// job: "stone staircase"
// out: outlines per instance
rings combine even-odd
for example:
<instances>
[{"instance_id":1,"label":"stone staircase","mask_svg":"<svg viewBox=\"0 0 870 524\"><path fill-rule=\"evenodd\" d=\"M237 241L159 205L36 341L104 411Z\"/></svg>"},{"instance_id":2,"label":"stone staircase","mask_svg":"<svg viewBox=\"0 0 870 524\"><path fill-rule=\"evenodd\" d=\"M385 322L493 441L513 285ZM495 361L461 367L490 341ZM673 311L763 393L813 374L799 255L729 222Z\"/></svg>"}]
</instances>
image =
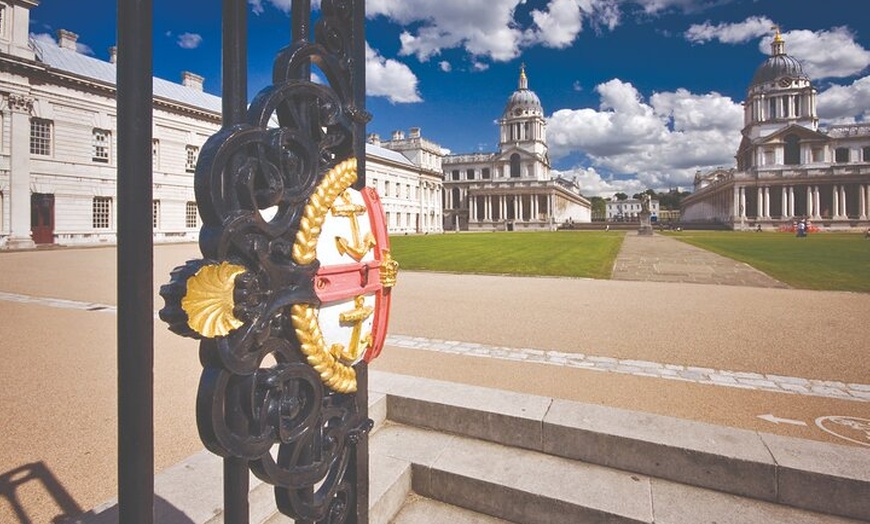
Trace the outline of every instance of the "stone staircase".
<instances>
[{"instance_id":1,"label":"stone staircase","mask_svg":"<svg viewBox=\"0 0 870 524\"><path fill-rule=\"evenodd\" d=\"M529 524L592 523L726 523L802 524L870 521L870 453L864 449L790 438L619 409L380 372L370 371L370 416L376 424L370 439L370 524L489 524L509 522ZM163 524L221 524L221 464L218 458L204 451L160 473L155 481L158 504L156 522ZM289 518L275 513L273 490L252 476L250 502L252 524L291 523ZM111 503L76 521L90 523L118 522Z\"/></svg>"}]
</instances>

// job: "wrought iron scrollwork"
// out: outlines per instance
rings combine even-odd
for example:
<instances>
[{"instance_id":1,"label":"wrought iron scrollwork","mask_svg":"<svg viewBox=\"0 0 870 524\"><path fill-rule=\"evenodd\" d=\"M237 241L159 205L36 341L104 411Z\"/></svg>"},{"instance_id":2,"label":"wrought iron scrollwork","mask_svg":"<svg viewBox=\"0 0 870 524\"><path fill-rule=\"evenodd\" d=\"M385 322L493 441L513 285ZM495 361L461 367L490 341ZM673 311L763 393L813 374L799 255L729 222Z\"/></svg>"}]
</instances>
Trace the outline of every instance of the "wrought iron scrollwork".
<instances>
[{"instance_id":1,"label":"wrought iron scrollwork","mask_svg":"<svg viewBox=\"0 0 870 524\"><path fill-rule=\"evenodd\" d=\"M279 53L274 64L273 83L258 94L249 107L246 122L223 128L204 144L195 172L195 193L203 225L199 236L203 259L190 261L173 271L170 282L160 289L166 304L159 314L173 332L200 340L200 359L203 366L196 406L199 433L207 449L220 456L245 458L256 476L275 486L279 510L299 520L336 523L357 521L351 516L358 497L348 467L356 460L356 443L370 428L364 396L332 391L302 352L290 318L290 307L299 304L321 306L313 287L319 260L301 264L293 260L292 252L304 206L325 174L344 160L360 155L365 122L370 118L355 95L352 79L355 64L353 56L355 17L362 16L362 0L323 0L315 31L315 43L301 37ZM312 63L324 74L327 85L311 82L309 73ZM354 185L364 186L362 175Z\"/></svg>"}]
</instances>

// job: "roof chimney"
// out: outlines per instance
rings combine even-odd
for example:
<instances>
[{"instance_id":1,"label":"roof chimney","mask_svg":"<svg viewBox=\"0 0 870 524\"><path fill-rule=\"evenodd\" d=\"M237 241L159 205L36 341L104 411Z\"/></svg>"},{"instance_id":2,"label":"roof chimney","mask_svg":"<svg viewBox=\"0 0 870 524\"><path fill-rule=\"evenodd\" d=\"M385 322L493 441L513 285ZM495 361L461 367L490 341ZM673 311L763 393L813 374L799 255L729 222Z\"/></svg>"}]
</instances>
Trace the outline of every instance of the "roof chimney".
<instances>
[{"instance_id":1,"label":"roof chimney","mask_svg":"<svg viewBox=\"0 0 870 524\"><path fill-rule=\"evenodd\" d=\"M421 130L420 127L413 127L409 129L409 138L420 138L421 134Z\"/></svg>"},{"instance_id":2,"label":"roof chimney","mask_svg":"<svg viewBox=\"0 0 870 524\"><path fill-rule=\"evenodd\" d=\"M117 63L117 47L115 46L111 46L108 48L109 54L109 59L110 63L115 64Z\"/></svg>"},{"instance_id":3,"label":"roof chimney","mask_svg":"<svg viewBox=\"0 0 870 524\"><path fill-rule=\"evenodd\" d=\"M399 130L395 130L392 134L392 140L404 140L405 136L403 131Z\"/></svg>"},{"instance_id":4,"label":"roof chimney","mask_svg":"<svg viewBox=\"0 0 870 524\"><path fill-rule=\"evenodd\" d=\"M203 91L204 77L195 74L187 71L182 71L182 85L189 88L199 91Z\"/></svg>"},{"instance_id":5,"label":"roof chimney","mask_svg":"<svg viewBox=\"0 0 870 524\"><path fill-rule=\"evenodd\" d=\"M381 144L380 136L378 134L374 133L370 133L368 136L368 142L373 145L378 146L382 145Z\"/></svg>"},{"instance_id":6,"label":"roof chimney","mask_svg":"<svg viewBox=\"0 0 870 524\"><path fill-rule=\"evenodd\" d=\"M77 49L76 43L79 35L64 29L59 29L57 32L58 44L60 48L69 50L76 51Z\"/></svg>"}]
</instances>

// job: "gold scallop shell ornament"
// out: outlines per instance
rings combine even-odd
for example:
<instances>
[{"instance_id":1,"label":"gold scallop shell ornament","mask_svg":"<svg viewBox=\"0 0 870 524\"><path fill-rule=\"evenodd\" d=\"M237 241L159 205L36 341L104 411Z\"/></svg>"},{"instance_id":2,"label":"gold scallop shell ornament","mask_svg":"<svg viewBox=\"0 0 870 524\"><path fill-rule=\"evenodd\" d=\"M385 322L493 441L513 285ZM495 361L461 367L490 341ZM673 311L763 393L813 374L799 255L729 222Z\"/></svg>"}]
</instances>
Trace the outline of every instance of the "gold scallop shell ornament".
<instances>
[{"instance_id":1,"label":"gold scallop shell ornament","mask_svg":"<svg viewBox=\"0 0 870 524\"><path fill-rule=\"evenodd\" d=\"M211 264L203 266L191 277L187 281L187 291L181 302L181 306L188 316L188 326L196 332L205 337L210 338L227 335L233 330L242 326L244 322L235 317L233 313L234 305L233 291L236 277L246 271L245 267L225 262L218 264Z\"/></svg>"}]
</instances>

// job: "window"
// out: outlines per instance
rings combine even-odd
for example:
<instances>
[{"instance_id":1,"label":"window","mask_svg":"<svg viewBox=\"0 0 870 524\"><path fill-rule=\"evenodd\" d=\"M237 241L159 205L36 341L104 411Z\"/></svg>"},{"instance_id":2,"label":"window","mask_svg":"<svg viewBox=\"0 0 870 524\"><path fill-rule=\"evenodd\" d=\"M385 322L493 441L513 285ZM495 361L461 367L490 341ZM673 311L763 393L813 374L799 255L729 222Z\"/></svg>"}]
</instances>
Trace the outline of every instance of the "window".
<instances>
[{"instance_id":1,"label":"window","mask_svg":"<svg viewBox=\"0 0 870 524\"><path fill-rule=\"evenodd\" d=\"M152 230L159 230L160 206L160 200L152 200Z\"/></svg>"},{"instance_id":2,"label":"window","mask_svg":"<svg viewBox=\"0 0 870 524\"><path fill-rule=\"evenodd\" d=\"M458 170L453 170L452 173L452 180L457 181L459 180L460 175L460 171Z\"/></svg>"},{"instance_id":3,"label":"window","mask_svg":"<svg viewBox=\"0 0 870 524\"><path fill-rule=\"evenodd\" d=\"M862 158L863 162L867 162L870 163L870 146L867 146L862 149Z\"/></svg>"},{"instance_id":4,"label":"window","mask_svg":"<svg viewBox=\"0 0 870 524\"><path fill-rule=\"evenodd\" d=\"M110 163L110 156L111 134L109 131L101 129L93 129L93 143L92 160L95 162L106 163Z\"/></svg>"},{"instance_id":5,"label":"window","mask_svg":"<svg viewBox=\"0 0 870 524\"><path fill-rule=\"evenodd\" d=\"M159 153L160 155L159 141L158 139L152 139L152 169L159 169Z\"/></svg>"},{"instance_id":6,"label":"window","mask_svg":"<svg viewBox=\"0 0 870 524\"><path fill-rule=\"evenodd\" d=\"M467 180L474 180L475 176L475 170L473 169L467 169L466 174Z\"/></svg>"},{"instance_id":7,"label":"window","mask_svg":"<svg viewBox=\"0 0 870 524\"><path fill-rule=\"evenodd\" d=\"M384 183L384 196L389 196L390 186L390 181L388 180L387 179Z\"/></svg>"},{"instance_id":8,"label":"window","mask_svg":"<svg viewBox=\"0 0 870 524\"><path fill-rule=\"evenodd\" d=\"M186 172L195 172L198 153L199 148L195 146L189 145L186 148L186 161L185 168Z\"/></svg>"},{"instance_id":9,"label":"window","mask_svg":"<svg viewBox=\"0 0 870 524\"><path fill-rule=\"evenodd\" d=\"M30 135L30 151L32 155L50 156L52 151L52 121L38 118L31 118Z\"/></svg>"},{"instance_id":10,"label":"window","mask_svg":"<svg viewBox=\"0 0 870 524\"><path fill-rule=\"evenodd\" d=\"M812 149L812 162L818 163L819 162L823 162L824 160L824 153L822 148L816 147Z\"/></svg>"},{"instance_id":11,"label":"window","mask_svg":"<svg viewBox=\"0 0 870 524\"><path fill-rule=\"evenodd\" d=\"M401 185L400 183L396 183L395 186L395 192L394 196L398 198L399 196L400 198L401 189Z\"/></svg>"},{"instance_id":12,"label":"window","mask_svg":"<svg viewBox=\"0 0 870 524\"><path fill-rule=\"evenodd\" d=\"M186 202L185 215L185 226L188 228L197 228L197 207L196 203L192 201Z\"/></svg>"},{"instance_id":13,"label":"window","mask_svg":"<svg viewBox=\"0 0 870 524\"><path fill-rule=\"evenodd\" d=\"M785 147L785 154L784 163L787 165L796 165L800 164L800 148L799 137L794 134L790 134L784 137Z\"/></svg>"},{"instance_id":14,"label":"window","mask_svg":"<svg viewBox=\"0 0 870 524\"><path fill-rule=\"evenodd\" d=\"M0 5L0 37L6 37L5 21L6 23L6 10L5 12L6 6L4 5Z\"/></svg>"},{"instance_id":15,"label":"window","mask_svg":"<svg viewBox=\"0 0 870 524\"><path fill-rule=\"evenodd\" d=\"M768 101L769 108L768 115L768 120L777 119L777 98L769 98Z\"/></svg>"},{"instance_id":16,"label":"window","mask_svg":"<svg viewBox=\"0 0 870 524\"><path fill-rule=\"evenodd\" d=\"M844 147L839 147L841 148L836 148L835 153L835 163L844 163L849 162L849 149Z\"/></svg>"},{"instance_id":17,"label":"window","mask_svg":"<svg viewBox=\"0 0 870 524\"><path fill-rule=\"evenodd\" d=\"M406 199L410 199L411 197L411 186L409 183L406 187L405 193L405 197Z\"/></svg>"},{"instance_id":18,"label":"window","mask_svg":"<svg viewBox=\"0 0 870 524\"><path fill-rule=\"evenodd\" d=\"M490 177L490 169L488 168L483 168L482 171L482 178L485 179L489 179Z\"/></svg>"},{"instance_id":19,"label":"window","mask_svg":"<svg viewBox=\"0 0 870 524\"><path fill-rule=\"evenodd\" d=\"M520 154L515 153L510 156L510 178L520 178Z\"/></svg>"},{"instance_id":20,"label":"window","mask_svg":"<svg viewBox=\"0 0 870 524\"><path fill-rule=\"evenodd\" d=\"M109 197L94 197L92 205L92 224L94 229L110 229L112 212L112 199Z\"/></svg>"}]
</instances>

